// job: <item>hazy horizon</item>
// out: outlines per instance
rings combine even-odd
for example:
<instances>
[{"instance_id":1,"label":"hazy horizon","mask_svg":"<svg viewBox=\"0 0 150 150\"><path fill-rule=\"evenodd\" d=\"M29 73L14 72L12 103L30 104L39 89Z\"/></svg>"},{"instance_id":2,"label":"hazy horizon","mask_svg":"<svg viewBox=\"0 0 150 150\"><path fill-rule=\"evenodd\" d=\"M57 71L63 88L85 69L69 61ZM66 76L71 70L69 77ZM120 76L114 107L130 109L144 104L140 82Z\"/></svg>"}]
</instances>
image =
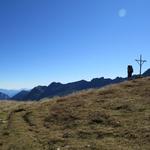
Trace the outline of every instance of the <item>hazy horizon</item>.
<instances>
[{"instance_id":1,"label":"hazy horizon","mask_svg":"<svg viewBox=\"0 0 150 150\"><path fill-rule=\"evenodd\" d=\"M66 83L84 79L89 81L93 78L102 77L108 78L123 77L127 76L126 70L128 64L132 64L134 69L134 74L139 74L139 67L135 60L138 59L141 53L148 62L143 65L143 72L150 68L149 62L150 54L150 46L149 42L150 36L150 23L149 19L150 13L150 1L148 0L96 0L13 0L2 0L0 3L0 16L1 20L0 29L0 35L1 69L0 88L5 89L20 89L25 88L30 89L38 85L49 85L52 81Z\"/></svg>"}]
</instances>

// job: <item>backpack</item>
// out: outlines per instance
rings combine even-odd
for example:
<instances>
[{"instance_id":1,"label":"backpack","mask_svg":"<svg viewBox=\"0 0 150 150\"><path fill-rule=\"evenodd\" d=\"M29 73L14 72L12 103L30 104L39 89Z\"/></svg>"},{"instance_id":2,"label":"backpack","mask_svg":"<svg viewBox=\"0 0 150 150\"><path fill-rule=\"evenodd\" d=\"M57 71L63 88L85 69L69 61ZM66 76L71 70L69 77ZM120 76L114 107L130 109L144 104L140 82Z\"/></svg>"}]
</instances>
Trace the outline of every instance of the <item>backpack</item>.
<instances>
[{"instance_id":1,"label":"backpack","mask_svg":"<svg viewBox=\"0 0 150 150\"><path fill-rule=\"evenodd\" d=\"M133 67L130 65L128 65L128 72L133 73Z\"/></svg>"}]
</instances>

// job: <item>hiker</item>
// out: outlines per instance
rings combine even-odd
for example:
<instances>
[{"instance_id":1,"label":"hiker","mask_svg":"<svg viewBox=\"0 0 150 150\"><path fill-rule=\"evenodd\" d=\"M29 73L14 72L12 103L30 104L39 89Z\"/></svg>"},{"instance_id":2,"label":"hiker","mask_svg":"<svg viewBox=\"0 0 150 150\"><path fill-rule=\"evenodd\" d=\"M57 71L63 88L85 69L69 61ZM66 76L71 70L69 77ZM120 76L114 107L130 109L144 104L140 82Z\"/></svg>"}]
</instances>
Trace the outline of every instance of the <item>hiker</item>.
<instances>
[{"instance_id":1,"label":"hiker","mask_svg":"<svg viewBox=\"0 0 150 150\"><path fill-rule=\"evenodd\" d=\"M132 65L128 65L127 71L128 73L128 79L129 81L132 77L133 69Z\"/></svg>"}]
</instances>

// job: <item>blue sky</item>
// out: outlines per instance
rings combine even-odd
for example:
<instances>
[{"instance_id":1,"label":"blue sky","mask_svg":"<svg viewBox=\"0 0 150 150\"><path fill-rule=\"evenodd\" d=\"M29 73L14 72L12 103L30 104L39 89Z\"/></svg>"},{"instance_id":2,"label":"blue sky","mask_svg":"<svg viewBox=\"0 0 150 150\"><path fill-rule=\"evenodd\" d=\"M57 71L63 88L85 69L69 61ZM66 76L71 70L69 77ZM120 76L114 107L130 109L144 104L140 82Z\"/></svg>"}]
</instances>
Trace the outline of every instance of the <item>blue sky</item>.
<instances>
[{"instance_id":1,"label":"blue sky","mask_svg":"<svg viewBox=\"0 0 150 150\"><path fill-rule=\"evenodd\" d=\"M150 0L1 0L0 3L0 62L1 66L0 81L0 88L14 89L25 88L31 88L37 85L48 85L51 81L56 81L64 83L84 79L89 80L95 77L101 77L101 76L114 78L117 76L126 76L126 69L128 64L132 64L134 68L134 73L138 73L138 66L134 60L141 54L149 61L143 66L143 71L150 67L150 41Z\"/></svg>"}]
</instances>

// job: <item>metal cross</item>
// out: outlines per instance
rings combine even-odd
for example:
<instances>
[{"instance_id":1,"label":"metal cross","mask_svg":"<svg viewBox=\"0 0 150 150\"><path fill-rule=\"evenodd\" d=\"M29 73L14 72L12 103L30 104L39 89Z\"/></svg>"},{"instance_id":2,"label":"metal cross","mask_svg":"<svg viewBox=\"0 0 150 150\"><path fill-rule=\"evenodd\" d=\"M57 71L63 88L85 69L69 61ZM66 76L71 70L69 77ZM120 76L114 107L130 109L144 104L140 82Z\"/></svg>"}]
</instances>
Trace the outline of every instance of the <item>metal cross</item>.
<instances>
[{"instance_id":1,"label":"metal cross","mask_svg":"<svg viewBox=\"0 0 150 150\"><path fill-rule=\"evenodd\" d=\"M142 65L146 62L148 62L146 60L142 60L142 55L140 55L140 59L136 59L135 61L139 64L140 68L140 74L139 74L141 78L142 72Z\"/></svg>"}]
</instances>

